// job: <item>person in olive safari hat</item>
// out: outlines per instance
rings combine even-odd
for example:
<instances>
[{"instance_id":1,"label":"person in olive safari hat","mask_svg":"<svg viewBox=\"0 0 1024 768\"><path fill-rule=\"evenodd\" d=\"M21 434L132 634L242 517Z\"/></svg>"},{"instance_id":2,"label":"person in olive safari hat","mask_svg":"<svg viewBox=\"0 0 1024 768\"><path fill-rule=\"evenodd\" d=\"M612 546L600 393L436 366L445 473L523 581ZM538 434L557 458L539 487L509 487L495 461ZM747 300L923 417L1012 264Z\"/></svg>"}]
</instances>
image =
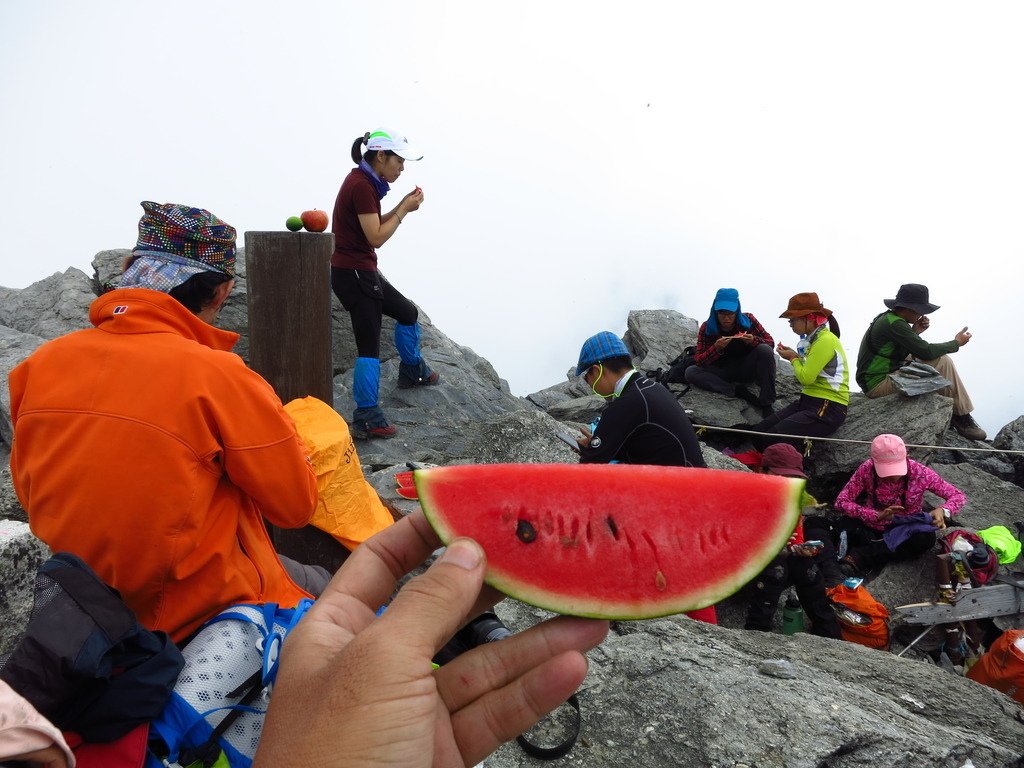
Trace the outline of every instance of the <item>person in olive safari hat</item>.
<instances>
[{"instance_id":1,"label":"person in olive safari hat","mask_svg":"<svg viewBox=\"0 0 1024 768\"><path fill-rule=\"evenodd\" d=\"M929 291L926 285L909 283L900 286L895 298L883 300L887 310L873 319L861 342L857 361L856 382L870 399L894 394L898 391L888 376L913 359L934 367L945 378L951 382L949 386L937 392L953 399L953 414L950 426L965 438L984 441L986 434L971 416L974 406L950 356L971 340L972 336L965 325L950 341L929 344L920 337L930 326L929 315L940 308L929 301Z\"/></svg>"}]
</instances>

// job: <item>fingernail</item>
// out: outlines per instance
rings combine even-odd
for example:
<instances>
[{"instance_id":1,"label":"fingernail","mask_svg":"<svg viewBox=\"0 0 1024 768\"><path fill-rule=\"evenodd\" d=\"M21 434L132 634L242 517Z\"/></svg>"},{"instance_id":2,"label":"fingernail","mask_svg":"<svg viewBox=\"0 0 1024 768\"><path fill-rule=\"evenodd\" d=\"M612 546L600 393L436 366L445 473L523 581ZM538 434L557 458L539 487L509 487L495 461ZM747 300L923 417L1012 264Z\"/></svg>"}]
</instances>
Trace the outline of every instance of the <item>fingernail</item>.
<instances>
[{"instance_id":1,"label":"fingernail","mask_svg":"<svg viewBox=\"0 0 1024 768\"><path fill-rule=\"evenodd\" d=\"M482 558L483 552L477 543L469 539L457 539L450 544L441 558L441 562L449 563L468 570L474 570L479 564Z\"/></svg>"}]
</instances>

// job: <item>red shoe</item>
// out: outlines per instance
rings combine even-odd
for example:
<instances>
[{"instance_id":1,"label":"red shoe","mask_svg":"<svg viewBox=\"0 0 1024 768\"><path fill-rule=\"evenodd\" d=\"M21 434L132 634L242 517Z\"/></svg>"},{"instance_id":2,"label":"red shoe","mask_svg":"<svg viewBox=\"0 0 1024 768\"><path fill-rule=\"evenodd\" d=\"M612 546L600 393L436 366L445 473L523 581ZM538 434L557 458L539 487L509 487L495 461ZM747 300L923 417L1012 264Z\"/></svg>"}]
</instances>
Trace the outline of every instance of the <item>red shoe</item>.
<instances>
[{"instance_id":1,"label":"red shoe","mask_svg":"<svg viewBox=\"0 0 1024 768\"><path fill-rule=\"evenodd\" d=\"M366 438L390 438L396 436L397 432L397 428L393 425L387 424L387 425L372 427L367 427L364 432Z\"/></svg>"}]
</instances>

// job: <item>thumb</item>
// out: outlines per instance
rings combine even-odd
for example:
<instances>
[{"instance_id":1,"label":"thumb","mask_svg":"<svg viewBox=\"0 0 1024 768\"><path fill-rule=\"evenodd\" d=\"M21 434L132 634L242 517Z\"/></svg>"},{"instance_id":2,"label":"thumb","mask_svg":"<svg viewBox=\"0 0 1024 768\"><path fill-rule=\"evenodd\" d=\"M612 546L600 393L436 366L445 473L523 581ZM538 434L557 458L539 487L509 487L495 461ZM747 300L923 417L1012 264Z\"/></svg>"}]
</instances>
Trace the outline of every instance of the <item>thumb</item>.
<instances>
[{"instance_id":1,"label":"thumb","mask_svg":"<svg viewBox=\"0 0 1024 768\"><path fill-rule=\"evenodd\" d=\"M408 646L419 650L429 657L433 656L458 630L466 621L481 590L486 558L482 549L473 539L459 538L452 541L438 560L423 574L411 580L403 587L379 620L381 627L402 637Z\"/></svg>"}]
</instances>

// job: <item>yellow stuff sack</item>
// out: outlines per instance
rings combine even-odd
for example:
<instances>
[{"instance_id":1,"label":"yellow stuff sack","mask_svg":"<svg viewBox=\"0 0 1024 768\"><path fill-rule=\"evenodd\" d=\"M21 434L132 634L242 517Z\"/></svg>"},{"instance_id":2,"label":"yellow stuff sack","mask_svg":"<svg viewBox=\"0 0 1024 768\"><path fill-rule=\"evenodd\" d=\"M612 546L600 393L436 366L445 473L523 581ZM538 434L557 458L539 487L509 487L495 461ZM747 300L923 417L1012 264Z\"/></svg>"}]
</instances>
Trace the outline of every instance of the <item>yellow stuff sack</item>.
<instances>
[{"instance_id":1,"label":"yellow stuff sack","mask_svg":"<svg viewBox=\"0 0 1024 768\"><path fill-rule=\"evenodd\" d=\"M342 417L327 404L313 396L292 400L283 407L294 421L297 431L308 449L317 479L318 500L311 524L331 535L350 550L374 534L392 524L393 518L373 488L364 478L356 449L347 424Z\"/></svg>"}]
</instances>

